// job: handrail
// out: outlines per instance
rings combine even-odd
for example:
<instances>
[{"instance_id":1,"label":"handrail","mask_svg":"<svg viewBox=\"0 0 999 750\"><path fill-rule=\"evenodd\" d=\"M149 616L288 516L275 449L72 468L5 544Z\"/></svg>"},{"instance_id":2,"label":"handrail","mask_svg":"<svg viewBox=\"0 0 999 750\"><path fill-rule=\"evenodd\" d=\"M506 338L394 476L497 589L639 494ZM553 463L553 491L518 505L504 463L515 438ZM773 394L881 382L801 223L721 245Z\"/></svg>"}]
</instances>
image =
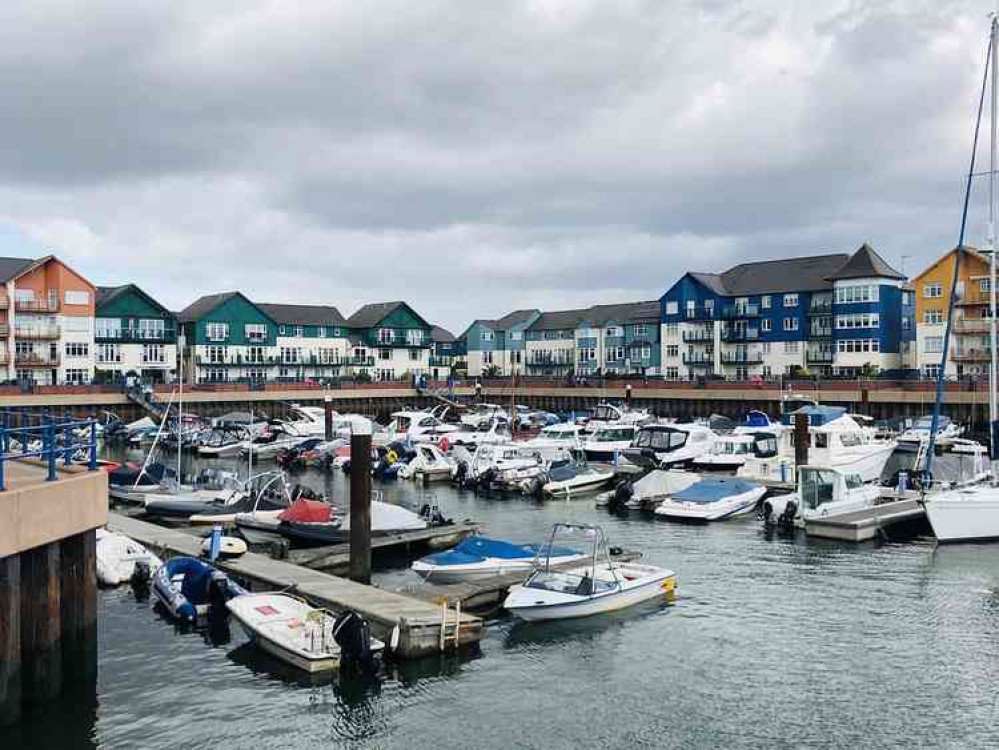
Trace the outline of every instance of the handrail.
<instances>
[{"instance_id":1,"label":"handrail","mask_svg":"<svg viewBox=\"0 0 999 750\"><path fill-rule=\"evenodd\" d=\"M30 458L46 459L48 472L45 481L54 481L57 477L56 471L58 458L62 457L64 466L70 465L78 451L86 450L88 457L88 470L97 470L97 421L92 419L88 420L74 420L58 422L47 416L45 424L10 427L6 425L7 420L4 414L4 426L0 427L0 493L6 489L6 463L11 460ZM32 437L41 438L42 445L41 449L29 450ZM14 437L19 443L19 449L12 450L11 441ZM84 438L78 435L77 431L82 429L90 437ZM60 445L59 439L61 435L62 441Z\"/></svg>"}]
</instances>

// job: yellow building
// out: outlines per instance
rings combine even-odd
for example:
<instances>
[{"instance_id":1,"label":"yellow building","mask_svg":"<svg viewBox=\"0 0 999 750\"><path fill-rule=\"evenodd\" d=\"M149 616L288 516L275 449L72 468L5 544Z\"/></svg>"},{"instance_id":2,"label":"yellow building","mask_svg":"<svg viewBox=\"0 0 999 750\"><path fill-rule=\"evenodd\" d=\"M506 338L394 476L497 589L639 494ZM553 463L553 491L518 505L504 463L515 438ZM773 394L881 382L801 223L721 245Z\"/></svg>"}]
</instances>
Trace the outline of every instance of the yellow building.
<instances>
[{"instance_id":1,"label":"yellow building","mask_svg":"<svg viewBox=\"0 0 999 750\"><path fill-rule=\"evenodd\" d=\"M966 246L961 249L962 254L959 272L955 318L946 374L955 376L987 374L989 357L989 259L974 248ZM950 301L950 296L958 247L944 255L911 281L916 295L916 367L926 375L934 375L938 372Z\"/></svg>"}]
</instances>

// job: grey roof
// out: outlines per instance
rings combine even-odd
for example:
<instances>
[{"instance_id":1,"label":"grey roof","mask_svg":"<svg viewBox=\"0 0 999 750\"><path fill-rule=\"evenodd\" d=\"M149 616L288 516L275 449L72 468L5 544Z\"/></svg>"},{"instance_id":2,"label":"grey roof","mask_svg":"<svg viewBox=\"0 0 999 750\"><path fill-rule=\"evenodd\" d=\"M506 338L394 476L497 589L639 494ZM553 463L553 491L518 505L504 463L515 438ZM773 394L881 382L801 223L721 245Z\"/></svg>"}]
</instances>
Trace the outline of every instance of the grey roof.
<instances>
[{"instance_id":1,"label":"grey roof","mask_svg":"<svg viewBox=\"0 0 999 750\"><path fill-rule=\"evenodd\" d=\"M401 306L405 306L425 324L430 325L404 301L391 301L393 302L373 303L367 304L363 306L347 319L347 324L353 328L370 328L376 325L383 319Z\"/></svg>"},{"instance_id":2,"label":"grey roof","mask_svg":"<svg viewBox=\"0 0 999 750\"><path fill-rule=\"evenodd\" d=\"M832 288L830 276L843 267L851 257L846 254L836 253L738 264L720 274L690 273L691 277L699 281L717 294L728 296L743 296L773 293L805 291L826 291Z\"/></svg>"},{"instance_id":3,"label":"grey roof","mask_svg":"<svg viewBox=\"0 0 999 750\"><path fill-rule=\"evenodd\" d=\"M451 343L456 341L456 337L448 330L436 325L432 327L431 340L439 343Z\"/></svg>"},{"instance_id":4,"label":"grey roof","mask_svg":"<svg viewBox=\"0 0 999 750\"><path fill-rule=\"evenodd\" d=\"M36 259L9 257L0 257L0 282L5 282L17 277L34 265L40 261Z\"/></svg>"},{"instance_id":5,"label":"grey roof","mask_svg":"<svg viewBox=\"0 0 999 750\"><path fill-rule=\"evenodd\" d=\"M658 321L660 317L660 303L656 300L624 303L596 305L586 310L582 319L596 325L602 325L610 322L627 323L654 320Z\"/></svg>"},{"instance_id":6,"label":"grey roof","mask_svg":"<svg viewBox=\"0 0 999 750\"><path fill-rule=\"evenodd\" d=\"M256 305L277 323L283 325L346 326L346 320L334 306L290 304L258 303Z\"/></svg>"},{"instance_id":7,"label":"grey roof","mask_svg":"<svg viewBox=\"0 0 999 750\"><path fill-rule=\"evenodd\" d=\"M727 294L723 284L721 275L712 273L690 272L690 276L701 283L716 294L721 295Z\"/></svg>"},{"instance_id":8,"label":"grey roof","mask_svg":"<svg viewBox=\"0 0 999 750\"><path fill-rule=\"evenodd\" d=\"M494 325L489 327L494 327L502 330L506 330L512 327L525 322L536 314L540 314L540 311L536 309L523 309L514 311L492 322Z\"/></svg>"},{"instance_id":9,"label":"grey roof","mask_svg":"<svg viewBox=\"0 0 999 750\"><path fill-rule=\"evenodd\" d=\"M837 271L828 277L830 281L857 278L867 278L878 277L905 280L905 276L894 269L868 244L864 243Z\"/></svg>"},{"instance_id":10,"label":"grey roof","mask_svg":"<svg viewBox=\"0 0 999 750\"><path fill-rule=\"evenodd\" d=\"M554 330L575 329L579 322L583 320L588 310L586 309L578 309L576 310L571 310L547 312L542 312L539 318L527 328L530 330Z\"/></svg>"},{"instance_id":11,"label":"grey roof","mask_svg":"<svg viewBox=\"0 0 999 750\"><path fill-rule=\"evenodd\" d=\"M176 314L178 321L183 323L196 321L224 302L236 296L242 296L239 292L233 291L210 295L206 295L199 298Z\"/></svg>"}]
</instances>

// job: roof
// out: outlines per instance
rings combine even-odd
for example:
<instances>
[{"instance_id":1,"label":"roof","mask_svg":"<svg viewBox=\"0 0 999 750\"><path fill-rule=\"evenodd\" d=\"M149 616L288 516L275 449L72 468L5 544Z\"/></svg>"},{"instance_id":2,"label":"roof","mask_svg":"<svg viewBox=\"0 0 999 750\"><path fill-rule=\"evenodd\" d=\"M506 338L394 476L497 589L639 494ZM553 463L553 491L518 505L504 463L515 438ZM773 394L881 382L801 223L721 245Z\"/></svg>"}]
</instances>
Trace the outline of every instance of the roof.
<instances>
[{"instance_id":1,"label":"roof","mask_svg":"<svg viewBox=\"0 0 999 750\"><path fill-rule=\"evenodd\" d=\"M830 276L844 266L850 258L847 254L837 253L740 264L721 273L721 282L726 294L732 296L801 291L823 291L832 289Z\"/></svg>"},{"instance_id":2,"label":"roof","mask_svg":"<svg viewBox=\"0 0 999 750\"><path fill-rule=\"evenodd\" d=\"M693 278L698 281L714 293L720 295L725 295L727 293L722 281L722 277L720 274L693 272L688 273Z\"/></svg>"},{"instance_id":3,"label":"roof","mask_svg":"<svg viewBox=\"0 0 999 750\"><path fill-rule=\"evenodd\" d=\"M613 304L594 305L584 312L583 320L596 325L601 325L611 322L626 323L653 320L659 321L660 315L660 305L658 301L641 301Z\"/></svg>"},{"instance_id":4,"label":"roof","mask_svg":"<svg viewBox=\"0 0 999 750\"><path fill-rule=\"evenodd\" d=\"M405 301L391 301L393 302L371 303L363 306L347 319L347 324L353 328L370 328L376 325L383 319L400 307L405 306L426 325L430 325L420 316Z\"/></svg>"},{"instance_id":5,"label":"roof","mask_svg":"<svg viewBox=\"0 0 999 750\"><path fill-rule=\"evenodd\" d=\"M524 309L514 311L492 322L495 325L489 326L504 330L525 322L535 315L541 312L536 309Z\"/></svg>"},{"instance_id":6,"label":"roof","mask_svg":"<svg viewBox=\"0 0 999 750\"><path fill-rule=\"evenodd\" d=\"M236 296L242 296L240 292L233 291L210 295L206 295L199 298L176 314L178 321L183 323L196 321L226 301Z\"/></svg>"},{"instance_id":7,"label":"roof","mask_svg":"<svg viewBox=\"0 0 999 750\"><path fill-rule=\"evenodd\" d=\"M579 309L575 310L571 310L547 312L542 312L537 320L529 326L529 330L551 330L574 329L585 316L588 310L586 309Z\"/></svg>"},{"instance_id":8,"label":"roof","mask_svg":"<svg viewBox=\"0 0 999 750\"><path fill-rule=\"evenodd\" d=\"M927 267L913 278L913 282L917 281L933 269L944 260L954 253L958 251L959 247L968 255L987 265L990 260L976 248L968 245L956 246L945 253L940 257L935 260Z\"/></svg>"},{"instance_id":9,"label":"roof","mask_svg":"<svg viewBox=\"0 0 999 750\"><path fill-rule=\"evenodd\" d=\"M160 308L172 317L176 317L176 314L170 311L164 306L134 283L130 283L113 287L101 286L96 286L95 304L97 308L110 304L120 297L132 292L142 297L155 307Z\"/></svg>"},{"instance_id":10,"label":"roof","mask_svg":"<svg viewBox=\"0 0 999 750\"><path fill-rule=\"evenodd\" d=\"M864 243L837 271L828 277L831 281L859 278L867 278L878 277L905 280L905 276L894 269L868 244Z\"/></svg>"},{"instance_id":11,"label":"roof","mask_svg":"<svg viewBox=\"0 0 999 750\"><path fill-rule=\"evenodd\" d=\"M30 268L51 256L45 258L40 260L27 258L5 257L0 257L0 282L6 282L19 276Z\"/></svg>"},{"instance_id":12,"label":"roof","mask_svg":"<svg viewBox=\"0 0 999 750\"><path fill-rule=\"evenodd\" d=\"M451 343L456 341L456 337L448 330L436 325L432 327L431 340L439 343Z\"/></svg>"},{"instance_id":13,"label":"roof","mask_svg":"<svg viewBox=\"0 0 999 750\"><path fill-rule=\"evenodd\" d=\"M308 325L331 326L346 326L346 320L334 306L266 303L258 303L257 306L276 322L281 325Z\"/></svg>"}]
</instances>

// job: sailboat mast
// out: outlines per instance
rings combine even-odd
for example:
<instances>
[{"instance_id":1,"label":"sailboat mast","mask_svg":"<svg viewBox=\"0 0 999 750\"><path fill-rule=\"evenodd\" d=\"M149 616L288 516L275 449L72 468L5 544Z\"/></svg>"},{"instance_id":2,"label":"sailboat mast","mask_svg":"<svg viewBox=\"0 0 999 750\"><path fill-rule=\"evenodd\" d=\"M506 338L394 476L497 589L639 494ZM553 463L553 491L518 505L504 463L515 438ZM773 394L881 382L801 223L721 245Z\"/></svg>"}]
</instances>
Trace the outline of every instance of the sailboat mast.
<instances>
[{"instance_id":1,"label":"sailboat mast","mask_svg":"<svg viewBox=\"0 0 999 750\"><path fill-rule=\"evenodd\" d=\"M178 402L178 414L177 437L178 442L177 455L177 480L178 484L182 484L181 461L183 434L183 413L182 408L183 386L183 363L185 340L183 333L179 334L178 341L179 354L178 361L178 373L179 379Z\"/></svg>"},{"instance_id":2,"label":"sailboat mast","mask_svg":"<svg viewBox=\"0 0 999 750\"><path fill-rule=\"evenodd\" d=\"M997 141L997 87L999 76L999 60L994 53L991 57L991 92L990 113L991 124L989 190L988 233L987 239L990 258L990 376L989 387L990 439L997 419L997 308L995 236L996 219L995 214L995 185ZM990 30L990 45L995 51L999 34L999 19L993 14ZM991 455L996 456L994 447Z\"/></svg>"}]
</instances>

